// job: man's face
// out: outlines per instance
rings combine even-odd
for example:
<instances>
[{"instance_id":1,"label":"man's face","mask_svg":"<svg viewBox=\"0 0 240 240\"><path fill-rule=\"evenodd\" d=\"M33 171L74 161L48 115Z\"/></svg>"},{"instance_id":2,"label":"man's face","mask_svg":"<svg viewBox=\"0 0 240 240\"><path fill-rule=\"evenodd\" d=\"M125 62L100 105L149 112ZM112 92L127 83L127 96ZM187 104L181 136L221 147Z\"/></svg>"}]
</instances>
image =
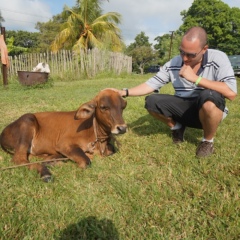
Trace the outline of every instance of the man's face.
<instances>
[{"instance_id":1,"label":"man's face","mask_svg":"<svg viewBox=\"0 0 240 240\"><path fill-rule=\"evenodd\" d=\"M197 39L192 40L194 41L188 41L187 39L183 39L180 46L179 50L180 52L180 56L182 57L184 64L191 66L192 68L196 65L202 61L203 54L205 53L208 47L207 46L207 45L203 47L201 46L199 40Z\"/></svg>"}]
</instances>

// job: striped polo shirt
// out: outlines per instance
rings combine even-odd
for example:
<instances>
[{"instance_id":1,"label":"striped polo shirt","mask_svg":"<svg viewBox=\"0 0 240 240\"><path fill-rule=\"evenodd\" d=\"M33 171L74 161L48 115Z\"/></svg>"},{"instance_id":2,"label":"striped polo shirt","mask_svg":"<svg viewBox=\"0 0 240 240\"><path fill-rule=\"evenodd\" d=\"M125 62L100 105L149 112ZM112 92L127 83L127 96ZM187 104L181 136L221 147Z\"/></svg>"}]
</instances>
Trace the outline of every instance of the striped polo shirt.
<instances>
[{"instance_id":1,"label":"striped polo shirt","mask_svg":"<svg viewBox=\"0 0 240 240\"><path fill-rule=\"evenodd\" d=\"M175 90L175 95L181 97L186 98L197 97L199 94L204 88L197 86L193 83L186 80L186 79L179 76L179 71L183 65L183 61L181 55L175 57L168 62L160 68L159 72L153 77L146 81L146 84L153 88L153 89L158 90L164 85L171 82ZM237 93L237 84L233 69L229 60L227 56L224 52L217 50L212 49L208 49L203 56L202 63L197 75L207 79L213 81L225 82L231 90Z\"/></svg>"}]
</instances>

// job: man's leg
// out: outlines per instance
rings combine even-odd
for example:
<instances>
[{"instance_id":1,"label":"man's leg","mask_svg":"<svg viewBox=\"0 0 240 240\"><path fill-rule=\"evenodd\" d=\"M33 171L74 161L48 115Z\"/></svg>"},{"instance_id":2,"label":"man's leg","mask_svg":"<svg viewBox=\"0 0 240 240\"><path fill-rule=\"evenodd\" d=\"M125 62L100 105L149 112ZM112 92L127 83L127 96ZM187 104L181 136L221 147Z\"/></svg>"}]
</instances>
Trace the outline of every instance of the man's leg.
<instances>
[{"instance_id":1,"label":"man's leg","mask_svg":"<svg viewBox=\"0 0 240 240\"><path fill-rule=\"evenodd\" d=\"M199 145L195 154L199 157L205 157L213 153L213 138L217 130L219 124L223 118L223 112L225 108L225 100L223 96L215 91L209 90L207 89L202 91L197 99L185 99L174 96L162 94L153 94L147 97L145 107L149 112L154 117L168 125L172 129L172 137L174 143L178 143L183 141L183 137L185 126L194 128L203 129L204 133L203 141ZM179 122L181 127L174 131L173 129Z\"/></svg>"},{"instance_id":2,"label":"man's leg","mask_svg":"<svg viewBox=\"0 0 240 240\"><path fill-rule=\"evenodd\" d=\"M221 122L223 115L223 111L218 108L213 102L209 101L208 101L206 102L205 102L199 112L199 117L202 124L203 129L204 133L204 137L206 140L210 140L214 138L216 132L220 122Z\"/></svg>"},{"instance_id":3,"label":"man's leg","mask_svg":"<svg viewBox=\"0 0 240 240\"><path fill-rule=\"evenodd\" d=\"M150 110L148 110L149 114L153 116L155 118L159 120L167 125L171 128L175 126L176 122L171 118L170 117L166 117L163 115L159 113L154 112Z\"/></svg>"},{"instance_id":4,"label":"man's leg","mask_svg":"<svg viewBox=\"0 0 240 240\"><path fill-rule=\"evenodd\" d=\"M213 144L213 140L216 133L218 127L220 123L223 118L223 113L225 106L225 100L222 95L214 91L210 90L205 90L200 94L199 101L199 118L202 125L204 135L202 140L197 148L196 152L196 156L201 157L205 157L211 155L214 151Z\"/></svg>"},{"instance_id":5,"label":"man's leg","mask_svg":"<svg viewBox=\"0 0 240 240\"><path fill-rule=\"evenodd\" d=\"M170 127L172 133L172 137L173 143L178 144L183 142L184 140L184 138L185 126L184 126L178 122L174 121L173 119L169 117L165 117L165 116L159 113L158 113L148 110L149 114L151 115L155 118L166 124L166 125Z\"/></svg>"},{"instance_id":6,"label":"man's leg","mask_svg":"<svg viewBox=\"0 0 240 240\"><path fill-rule=\"evenodd\" d=\"M185 119L193 119L193 111L188 111L191 116L184 116L188 110L192 107L195 101L192 99L185 99L170 95L166 94L153 94L146 97L145 107L152 116L157 119L169 126L172 131L172 135L173 143L180 143L184 141L183 137L184 137L185 126L188 125ZM195 119L197 119L197 124L199 127L200 123L198 117L198 110L195 114ZM197 109L197 105L195 103L195 109Z\"/></svg>"}]
</instances>

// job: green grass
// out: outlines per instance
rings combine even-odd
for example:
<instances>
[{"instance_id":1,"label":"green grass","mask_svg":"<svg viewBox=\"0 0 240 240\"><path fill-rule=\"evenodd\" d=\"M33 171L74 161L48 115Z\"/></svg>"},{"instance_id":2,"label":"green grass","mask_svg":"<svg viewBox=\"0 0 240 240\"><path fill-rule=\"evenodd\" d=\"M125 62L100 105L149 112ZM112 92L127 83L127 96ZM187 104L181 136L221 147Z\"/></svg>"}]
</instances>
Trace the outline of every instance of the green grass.
<instances>
[{"instance_id":1,"label":"green grass","mask_svg":"<svg viewBox=\"0 0 240 240\"><path fill-rule=\"evenodd\" d=\"M178 146L172 144L170 132L166 126L149 116L144 108L144 97L133 97L127 99L128 105L124 112L124 116L129 128L127 134L116 137L121 145L118 152L111 157L103 158L95 156L91 167L85 170L78 169L72 161L50 168L54 176L54 181L47 184L42 182L36 172L31 171L24 167L4 171L0 171L0 240L6 240L17 239L21 240L82 239L117 239L121 240L172 239L240 239L240 201L239 197L240 173L239 109L240 101L239 96L232 102L227 103L231 114L220 124L215 141L216 154L205 159L195 159L195 149L202 136L201 130L187 128L184 143ZM45 87L24 87L19 85L17 81L12 81L7 88L0 86L0 130L24 113L40 111L75 110L81 104L90 100L102 89L108 87L120 88L133 86L146 80L150 75L140 76L135 75L127 77L118 77L70 82L54 82ZM0 150L0 168L11 166L11 157ZM172 93L172 87L168 84L161 92Z\"/></svg>"}]
</instances>

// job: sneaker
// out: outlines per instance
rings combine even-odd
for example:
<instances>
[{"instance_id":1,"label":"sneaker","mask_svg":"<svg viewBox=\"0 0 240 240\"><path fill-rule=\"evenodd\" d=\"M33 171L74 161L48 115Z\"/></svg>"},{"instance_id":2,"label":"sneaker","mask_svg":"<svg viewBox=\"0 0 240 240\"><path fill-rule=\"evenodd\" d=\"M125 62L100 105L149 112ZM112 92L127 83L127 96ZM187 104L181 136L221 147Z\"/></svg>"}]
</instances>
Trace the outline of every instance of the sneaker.
<instances>
[{"instance_id":1,"label":"sneaker","mask_svg":"<svg viewBox=\"0 0 240 240\"><path fill-rule=\"evenodd\" d=\"M185 126L180 127L182 128L176 130L172 130L172 139L174 144L182 143L184 140L184 138Z\"/></svg>"},{"instance_id":2,"label":"sneaker","mask_svg":"<svg viewBox=\"0 0 240 240\"><path fill-rule=\"evenodd\" d=\"M213 155L214 150L213 146L213 142L202 141L198 146L196 152L196 156L199 157L206 157L211 155L212 153Z\"/></svg>"}]
</instances>

